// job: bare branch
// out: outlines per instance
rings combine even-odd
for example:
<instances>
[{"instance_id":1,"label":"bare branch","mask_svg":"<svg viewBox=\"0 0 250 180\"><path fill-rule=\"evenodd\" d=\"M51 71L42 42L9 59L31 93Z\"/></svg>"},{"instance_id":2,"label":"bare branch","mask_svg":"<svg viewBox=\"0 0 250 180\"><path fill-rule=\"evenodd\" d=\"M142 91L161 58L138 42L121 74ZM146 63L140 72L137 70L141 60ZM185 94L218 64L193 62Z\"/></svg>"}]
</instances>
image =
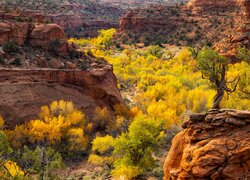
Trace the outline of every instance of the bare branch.
<instances>
[{"instance_id":1,"label":"bare branch","mask_svg":"<svg viewBox=\"0 0 250 180\"><path fill-rule=\"evenodd\" d=\"M233 89L228 88L225 84L225 88L224 86L225 91L226 91L230 93L235 92L237 87L240 80L240 79L239 77L236 83L233 88Z\"/></svg>"},{"instance_id":2,"label":"bare branch","mask_svg":"<svg viewBox=\"0 0 250 180\"><path fill-rule=\"evenodd\" d=\"M233 83L234 82L241 77L238 76L236 77L232 80L230 81L226 81L227 85L229 83Z\"/></svg>"},{"instance_id":3,"label":"bare branch","mask_svg":"<svg viewBox=\"0 0 250 180\"><path fill-rule=\"evenodd\" d=\"M250 92L246 90L245 90L243 87L242 92L248 95L250 95Z\"/></svg>"}]
</instances>

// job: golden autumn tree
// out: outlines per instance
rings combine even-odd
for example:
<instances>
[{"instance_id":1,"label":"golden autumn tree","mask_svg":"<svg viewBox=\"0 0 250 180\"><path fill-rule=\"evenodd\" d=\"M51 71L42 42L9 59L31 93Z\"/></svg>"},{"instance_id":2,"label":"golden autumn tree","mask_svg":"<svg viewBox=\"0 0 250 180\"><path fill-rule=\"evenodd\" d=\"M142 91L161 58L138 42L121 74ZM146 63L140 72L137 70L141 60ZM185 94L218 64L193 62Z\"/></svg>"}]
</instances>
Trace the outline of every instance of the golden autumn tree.
<instances>
[{"instance_id":1,"label":"golden autumn tree","mask_svg":"<svg viewBox=\"0 0 250 180\"><path fill-rule=\"evenodd\" d=\"M35 144L43 144L51 146L61 146L61 149L72 151L84 151L88 143L88 138L85 134L84 130L85 124L85 115L80 111L74 108L74 106L72 102L60 100L62 101L53 101L49 106L42 106L39 115L39 119L32 120L22 125L17 126L13 131L7 131L13 145L19 147L24 144L30 143Z\"/></svg>"}]
</instances>

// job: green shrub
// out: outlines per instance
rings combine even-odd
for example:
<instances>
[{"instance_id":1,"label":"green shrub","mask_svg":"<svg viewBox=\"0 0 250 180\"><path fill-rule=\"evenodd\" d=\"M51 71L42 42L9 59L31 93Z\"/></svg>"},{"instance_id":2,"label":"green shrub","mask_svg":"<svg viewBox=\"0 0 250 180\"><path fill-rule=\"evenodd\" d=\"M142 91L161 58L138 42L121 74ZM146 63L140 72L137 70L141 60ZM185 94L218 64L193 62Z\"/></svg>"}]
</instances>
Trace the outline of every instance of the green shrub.
<instances>
[{"instance_id":1,"label":"green shrub","mask_svg":"<svg viewBox=\"0 0 250 180\"><path fill-rule=\"evenodd\" d=\"M58 55L58 48L60 45L60 40L59 39L55 39L55 40L50 41L48 48L49 51L55 55Z\"/></svg>"},{"instance_id":2,"label":"green shrub","mask_svg":"<svg viewBox=\"0 0 250 180\"><path fill-rule=\"evenodd\" d=\"M16 42L12 40L10 40L10 41L6 43L3 47L4 52L10 54L14 54L19 52L19 49Z\"/></svg>"},{"instance_id":3,"label":"green shrub","mask_svg":"<svg viewBox=\"0 0 250 180\"><path fill-rule=\"evenodd\" d=\"M37 146L35 149L31 149L26 146L25 145L22 151L20 151L16 152L16 156L17 160L16 160L20 166L26 169L29 174L34 174L39 176L39 179L57 179L57 177L55 173L55 170L63 167L64 166L63 161L61 154L52 148L50 147L41 146Z\"/></svg>"},{"instance_id":4,"label":"green shrub","mask_svg":"<svg viewBox=\"0 0 250 180\"><path fill-rule=\"evenodd\" d=\"M5 62L3 57L0 57L0 64L5 64Z\"/></svg>"},{"instance_id":5,"label":"green shrub","mask_svg":"<svg viewBox=\"0 0 250 180\"><path fill-rule=\"evenodd\" d=\"M22 64L20 57L15 57L14 61L10 64L17 66L21 66Z\"/></svg>"},{"instance_id":6,"label":"green shrub","mask_svg":"<svg viewBox=\"0 0 250 180\"><path fill-rule=\"evenodd\" d=\"M24 17L18 16L16 19L16 21L20 22L24 22L25 21Z\"/></svg>"},{"instance_id":7,"label":"green shrub","mask_svg":"<svg viewBox=\"0 0 250 180\"><path fill-rule=\"evenodd\" d=\"M119 136L115 138L109 135L104 137L97 137L93 140L92 145L92 154L90 155L89 162L93 164L103 164L108 165L112 168L111 175L117 179L123 176L125 179L129 179L134 178L141 174L145 172L149 172L156 167L156 160L152 157L153 152L157 150L163 138L163 121L156 121L148 117L142 115L136 117L129 127L127 132L123 133Z\"/></svg>"}]
</instances>

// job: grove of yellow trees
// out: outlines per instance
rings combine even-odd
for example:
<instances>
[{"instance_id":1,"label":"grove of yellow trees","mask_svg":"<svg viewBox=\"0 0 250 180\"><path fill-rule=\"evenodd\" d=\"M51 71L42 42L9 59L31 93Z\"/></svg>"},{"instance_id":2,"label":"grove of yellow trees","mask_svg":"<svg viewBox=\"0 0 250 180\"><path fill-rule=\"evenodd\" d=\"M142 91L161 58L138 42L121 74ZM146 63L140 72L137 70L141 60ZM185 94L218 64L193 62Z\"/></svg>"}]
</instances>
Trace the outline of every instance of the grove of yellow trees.
<instances>
[{"instance_id":1,"label":"grove of yellow trees","mask_svg":"<svg viewBox=\"0 0 250 180\"><path fill-rule=\"evenodd\" d=\"M33 120L21 125L17 125L14 130L6 130L6 133L13 147L20 147L24 145L29 143L36 144L43 144L59 146L63 145L64 149L75 151L84 151L88 143L88 137L84 133L85 119L85 115L81 111L74 109L72 102L65 101L61 100L62 101L56 101L51 103L50 106L45 106L41 107L41 111L39 114L39 119Z\"/></svg>"},{"instance_id":2,"label":"grove of yellow trees","mask_svg":"<svg viewBox=\"0 0 250 180\"><path fill-rule=\"evenodd\" d=\"M193 53L186 47L179 50L157 46L144 47L135 45L121 45L114 42L112 37L116 32L115 28L108 30L101 30L98 37L90 39L69 39L69 43L74 43L93 56L104 59L113 65L114 72L118 80L120 90L127 105L115 105L112 112L106 107L96 107L93 118L86 120L84 113L76 109L71 101L56 101L47 106L43 106L37 118L16 126L14 130L4 129L4 121L0 117L0 158L0 178L8 176L36 174L42 179L51 178L56 178L53 173L54 169L63 167L64 161L70 159L76 160L78 154L82 155L92 148L88 160L92 164L103 166L108 169L108 174L116 178L131 179L153 170L159 162L158 150L165 147L168 135L174 129L179 129L182 122L188 119L189 115L195 112L205 112L211 108L216 91L207 79L202 78L202 73ZM229 82L236 77L240 77L236 91L223 97L221 104L222 108L249 109L250 99L250 67L246 51L239 49L243 52L241 56L243 61L228 65L225 79ZM12 160L9 154L14 154L16 158ZM5 171L6 166L9 171Z\"/></svg>"},{"instance_id":3,"label":"grove of yellow trees","mask_svg":"<svg viewBox=\"0 0 250 180\"><path fill-rule=\"evenodd\" d=\"M90 52L93 56L103 58L113 65L115 75L118 79L119 87L124 98L129 104L130 108L136 109L136 113L123 130L117 135L98 136L92 143L92 153L89 158L89 162L96 164L101 164L110 167L111 174L115 177L121 177L129 179L147 171L154 161L152 158L152 148L148 144L141 147L141 143L148 138L151 143L157 146L148 134L152 136L161 138L161 134L168 129L178 126L187 119L191 113L198 112L205 112L212 107L214 98L216 92L214 88L207 79L202 78L202 74L192 51L188 48L179 49L178 51L158 46L151 46L145 47L134 45L118 45L110 38L117 32L113 29L110 30L102 30L99 37L91 39L75 39L71 38L68 42L77 44L81 47L83 51ZM240 77L239 83L235 92L231 94L226 94L223 99L221 104L223 108L245 109L249 109L250 99L250 77L250 67L249 62L243 61L239 61L238 63L230 64L227 70L226 79L229 83L236 77ZM148 120L152 125L162 123L161 126L156 126L163 131L157 131L155 135L148 129L143 129L144 124L143 120ZM116 125L123 121L124 117L116 116ZM141 159L139 153L142 151L149 161ZM134 123L139 125L133 130ZM138 157L137 161L134 161L134 156ZM133 137L133 133L139 133ZM132 146L136 146L135 150ZM246 55L243 53L245 59Z\"/></svg>"}]
</instances>

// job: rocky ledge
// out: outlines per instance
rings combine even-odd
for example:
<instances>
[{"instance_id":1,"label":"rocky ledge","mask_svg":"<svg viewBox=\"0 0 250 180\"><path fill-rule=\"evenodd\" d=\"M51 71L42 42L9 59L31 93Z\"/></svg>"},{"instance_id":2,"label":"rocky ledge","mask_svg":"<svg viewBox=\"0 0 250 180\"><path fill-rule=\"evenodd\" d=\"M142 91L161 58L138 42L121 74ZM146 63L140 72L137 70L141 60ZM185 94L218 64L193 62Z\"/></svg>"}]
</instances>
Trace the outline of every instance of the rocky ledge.
<instances>
[{"instance_id":1,"label":"rocky ledge","mask_svg":"<svg viewBox=\"0 0 250 180\"><path fill-rule=\"evenodd\" d=\"M111 112L115 104L123 104L123 100L117 87L117 81L114 75L111 65L106 65L102 68L98 68L87 71L83 70L49 69L0 69L0 113L4 118L9 128L13 128L16 124L20 124L26 121L36 118L41 106L50 104L52 101L59 100L65 100L72 101L76 107L84 112L88 119L92 119L96 107L107 107Z\"/></svg>"},{"instance_id":2,"label":"rocky ledge","mask_svg":"<svg viewBox=\"0 0 250 180\"><path fill-rule=\"evenodd\" d=\"M182 125L184 130L175 136L172 142L172 146L164 165L164 180L173 179L250 179L250 111L242 111L226 109L222 109L220 110L211 110L205 114L194 114L190 116L190 120Z\"/></svg>"}]
</instances>

